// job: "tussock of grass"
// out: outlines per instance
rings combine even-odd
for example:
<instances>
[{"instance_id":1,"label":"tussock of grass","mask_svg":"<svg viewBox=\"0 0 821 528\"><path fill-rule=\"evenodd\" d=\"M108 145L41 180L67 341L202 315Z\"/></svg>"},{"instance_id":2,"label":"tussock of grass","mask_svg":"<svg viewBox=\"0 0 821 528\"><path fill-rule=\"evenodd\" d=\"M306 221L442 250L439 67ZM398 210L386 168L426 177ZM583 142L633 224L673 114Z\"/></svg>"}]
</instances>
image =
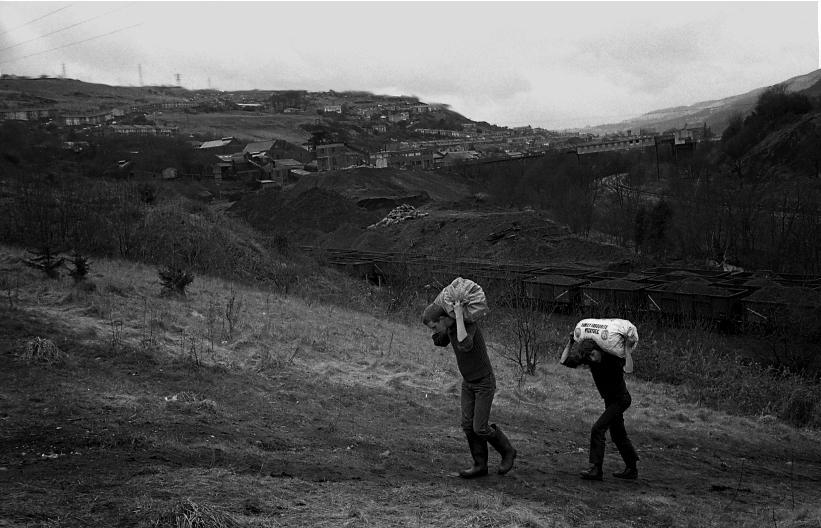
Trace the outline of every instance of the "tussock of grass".
<instances>
[{"instance_id":1,"label":"tussock of grass","mask_svg":"<svg viewBox=\"0 0 821 528\"><path fill-rule=\"evenodd\" d=\"M34 337L21 344L15 356L28 363L37 363L49 365L54 365L63 363L69 356L50 340L46 338Z\"/></svg>"},{"instance_id":2,"label":"tussock of grass","mask_svg":"<svg viewBox=\"0 0 821 528\"><path fill-rule=\"evenodd\" d=\"M154 526L158 527L191 528L238 528L244 526L232 516L216 507L203 503L198 503L186 498L159 517Z\"/></svg>"}]
</instances>

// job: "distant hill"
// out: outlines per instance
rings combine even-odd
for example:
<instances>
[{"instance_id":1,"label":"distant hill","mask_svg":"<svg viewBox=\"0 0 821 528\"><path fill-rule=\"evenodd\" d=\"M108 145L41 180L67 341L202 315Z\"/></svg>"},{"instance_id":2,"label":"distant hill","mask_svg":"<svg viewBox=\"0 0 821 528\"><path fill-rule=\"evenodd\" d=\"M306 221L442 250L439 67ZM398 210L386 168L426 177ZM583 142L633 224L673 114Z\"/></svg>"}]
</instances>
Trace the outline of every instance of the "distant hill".
<instances>
[{"instance_id":1,"label":"distant hill","mask_svg":"<svg viewBox=\"0 0 821 528\"><path fill-rule=\"evenodd\" d=\"M0 106L25 108L32 107L52 107L77 110L96 109L102 105L118 106L184 100L190 95L189 91L179 87L161 86L127 87L90 83L73 79L47 78L4 78L0 79L0 98L5 104Z\"/></svg>"},{"instance_id":2,"label":"distant hill","mask_svg":"<svg viewBox=\"0 0 821 528\"><path fill-rule=\"evenodd\" d=\"M218 96L231 100L264 100L273 92L264 90L229 92L218 92L210 90L190 90L174 86L113 86L91 83L73 79L47 78L4 78L0 79L0 107L12 108L51 107L76 110L95 109L104 106L133 105L205 98ZM764 86L739 95L682 106L658 109L624 121L587 127L585 131L595 134L603 134L626 130L650 129L660 132L673 128L706 123L716 135L720 135L735 114L747 115L753 108L758 98L770 86ZM451 110L444 104L439 110L418 118L410 128L427 128L458 129L469 122L487 130L495 127L486 123L476 122ZM332 92L310 94L310 107L304 112L315 119L315 109L323 104L338 103L359 99L394 100L398 97L372 94L368 92ZM821 97L821 69L803 75L794 77L783 82L789 92L800 92L812 97ZM392 130L392 135L401 139L401 135Z\"/></svg>"},{"instance_id":3,"label":"distant hill","mask_svg":"<svg viewBox=\"0 0 821 528\"><path fill-rule=\"evenodd\" d=\"M686 124L691 125L705 123L719 136L725 128L734 114L747 115L753 108L758 98L769 86L765 86L742 94L715 100L701 102L688 106L680 106L656 110L621 122L590 127L593 133L606 133L624 130L654 129L659 132L672 128L681 128ZM812 97L821 96L821 69L807 74L791 78L779 84L786 85L788 92L802 92Z\"/></svg>"},{"instance_id":4,"label":"distant hill","mask_svg":"<svg viewBox=\"0 0 821 528\"><path fill-rule=\"evenodd\" d=\"M323 111L326 105L336 105L352 108L359 104L385 105L387 113L392 105L418 101L418 97L382 95L362 91L350 92L315 92L301 91L292 112L273 111L253 112L240 110L236 103L261 103L267 106L276 90L247 90L237 91L191 90L176 86L113 86L63 78L34 78L3 76L0 80L0 110L51 109L73 112L96 111L182 101L198 103L196 110L165 109L160 115L164 125L178 126L180 133L206 137L234 136L249 141L277 137L299 144L310 140L312 133L322 132L331 140L345 142L366 150L379 150L386 143L421 137L415 130L421 128L459 130L468 123L484 130L493 130L494 126L473 121L451 110L447 104L431 104L432 111L414 115L409 123L381 120L387 127L382 135L375 135L369 126L374 122L361 120L352 111L341 114Z\"/></svg>"}]
</instances>

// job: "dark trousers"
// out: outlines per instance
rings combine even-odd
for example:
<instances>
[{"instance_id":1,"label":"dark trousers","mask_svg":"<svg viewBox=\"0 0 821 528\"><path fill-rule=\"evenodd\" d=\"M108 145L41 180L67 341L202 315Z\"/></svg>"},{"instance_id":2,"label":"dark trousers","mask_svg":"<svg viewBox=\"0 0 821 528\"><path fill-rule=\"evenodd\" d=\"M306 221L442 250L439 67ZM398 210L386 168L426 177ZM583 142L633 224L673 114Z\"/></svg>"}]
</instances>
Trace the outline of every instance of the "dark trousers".
<instances>
[{"instance_id":1,"label":"dark trousers","mask_svg":"<svg viewBox=\"0 0 821 528\"><path fill-rule=\"evenodd\" d=\"M467 432L474 432L482 437L486 437L492 433L489 423L490 412L496 388L495 375L491 373L483 378L470 382L463 380L461 387L461 428Z\"/></svg>"},{"instance_id":2,"label":"dark trousers","mask_svg":"<svg viewBox=\"0 0 821 528\"><path fill-rule=\"evenodd\" d=\"M591 430L589 458L589 462L600 466L604 459L606 440L605 432L609 429L611 437L626 465L630 467L634 466L639 458L627 434L624 424L623 413L631 404L631 398L629 394L624 394L614 398L605 399L605 411L594 424Z\"/></svg>"}]
</instances>

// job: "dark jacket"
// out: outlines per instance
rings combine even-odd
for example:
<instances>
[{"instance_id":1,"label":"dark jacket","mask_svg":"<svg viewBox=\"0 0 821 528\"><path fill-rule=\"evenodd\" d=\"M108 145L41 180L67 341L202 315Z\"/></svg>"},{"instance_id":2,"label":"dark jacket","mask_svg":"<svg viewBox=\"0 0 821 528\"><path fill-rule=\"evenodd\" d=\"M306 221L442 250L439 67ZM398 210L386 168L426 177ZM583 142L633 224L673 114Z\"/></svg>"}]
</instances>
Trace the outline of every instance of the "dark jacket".
<instances>
[{"instance_id":1,"label":"dark jacket","mask_svg":"<svg viewBox=\"0 0 821 528\"><path fill-rule=\"evenodd\" d=\"M462 342L458 342L456 324L449 328L446 334L435 333L432 337L435 345L444 347L452 343L460 373L467 382L474 382L494 372L488 356L485 342L481 331L476 323L465 322L465 328L467 332L467 336Z\"/></svg>"},{"instance_id":2,"label":"dark jacket","mask_svg":"<svg viewBox=\"0 0 821 528\"><path fill-rule=\"evenodd\" d=\"M625 364L625 360L602 350L591 339L586 339L579 343L582 357L587 357L586 349L593 347L598 348L601 354L601 362L585 361L588 364L596 386L602 398L606 401L616 399L629 394L623 375L623 368Z\"/></svg>"}]
</instances>

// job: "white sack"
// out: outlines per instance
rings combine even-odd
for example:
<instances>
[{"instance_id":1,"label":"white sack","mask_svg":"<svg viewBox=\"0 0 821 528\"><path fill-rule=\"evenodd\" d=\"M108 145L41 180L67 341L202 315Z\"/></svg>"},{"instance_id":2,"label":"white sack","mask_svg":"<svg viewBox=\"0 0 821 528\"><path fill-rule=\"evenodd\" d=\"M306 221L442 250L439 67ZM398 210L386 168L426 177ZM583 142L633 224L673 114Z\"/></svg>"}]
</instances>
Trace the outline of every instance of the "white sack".
<instances>
[{"instance_id":1,"label":"white sack","mask_svg":"<svg viewBox=\"0 0 821 528\"><path fill-rule=\"evenodd\" d=\"M602 350L618 357L625 359L624 371L629 373L633 371L632 353L638 344L638 337L637 328L630 321L622 319L584 319L578 322L574 330L573 336L576 343L587 338L593 339Z\"/></svg>"},{"instance_id":2,"label":"white sack","mask_svg":"<svg viewBox=\"0 0 821 528\"><path fill-rule=\"evenodd\" d=\"M434 302L445 310L450 316L455 318L454 305L459 303L464 307L463 312L465 321L475 322L488 313L489 309L483 289L476 283L469 279L465 279L461 277L457 277L452 283L444 288L436 298Z\"/></svg>"}]
</instances>

